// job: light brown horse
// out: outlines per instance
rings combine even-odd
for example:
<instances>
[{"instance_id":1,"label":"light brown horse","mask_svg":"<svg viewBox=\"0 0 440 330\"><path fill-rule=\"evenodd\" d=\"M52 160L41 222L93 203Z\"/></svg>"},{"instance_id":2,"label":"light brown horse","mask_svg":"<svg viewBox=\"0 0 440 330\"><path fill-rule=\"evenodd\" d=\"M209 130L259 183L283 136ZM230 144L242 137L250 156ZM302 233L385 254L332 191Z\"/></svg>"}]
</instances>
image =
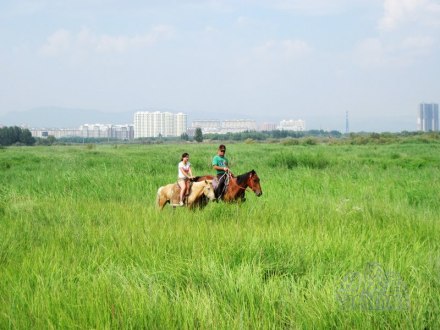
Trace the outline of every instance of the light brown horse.
<instances>
[{"instance_id":1,"label":"light brown horse","mask_svg":"<svg viewBox=\"0 0 440 330\"><path fill-rule=\"evenodd\" d=\"M189 194L184 205L192 209L196 207L202 208L202 207L206 206L207 202L215 199L214 189L212 184L212 180L202 180L199 182L194 182L191 186ZM179 196L180 192L180 188L177 183L174 183L158 188L157 194L156 203L161 211L168 202L175 205L179 203L180 198Z\"/></svg>"},{"instance_id":2,"label":"light brown horse","mask_svg":"<svg viewBox=\"0 0 440 330\"><path fill-rule=\"evenodd\" d=\"M245 192L247 188L250 188L258 197L262 195L262 190L260 184L260 179L255 171L251 170L252 171L236 176L230 174L226 174L228 183L223 194L221 196L222 200L227 202L240 201L245 201ZM216 176L208 175L197 177L196 176L195 181L212 180L217 180ZM216 196L218 196L222 193L216 191Z\"/></svg>"}]
</instances>

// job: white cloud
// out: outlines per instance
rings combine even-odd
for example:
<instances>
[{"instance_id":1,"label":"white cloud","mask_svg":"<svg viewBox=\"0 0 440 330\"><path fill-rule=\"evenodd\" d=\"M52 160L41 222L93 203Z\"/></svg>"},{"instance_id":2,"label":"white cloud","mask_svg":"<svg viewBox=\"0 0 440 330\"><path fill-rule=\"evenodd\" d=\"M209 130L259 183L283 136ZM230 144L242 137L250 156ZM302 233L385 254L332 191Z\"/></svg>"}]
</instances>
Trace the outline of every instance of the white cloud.
<instances>
[{"instance_id":1,"label":"white cloud","mask_svg":"<svg viewBox=\"0 0 440 330\"><path fill-rule=\"evenodd\" d=\"M378 38L372 38L366 39L359 43L356 48L354 54L356 62L362 66L369 68L374 67L378 68L383 67L404 67L409 66L418 61L423 60L426 56L430 55L435 45L435 41L432 37L418 36L414 36L392 43L386 43Z\"/></svg>"},{"instance_id":2,"label":"white cloud","mask_svg":"<svg viewBox=\"0 0 440 330\"><path fill-rule=\"evenodd\" d=\"M285 40L269 40L264 44L256 48L255 51L258 55L266 58L270 58L276 60L293 60L303 58L309 54L312 50L311 46L308 45L305 41L297 39L294 40L289 39Z\"/></svg>"},{"instance_id":3,"label":"white cloud","mask_svg":"<svg viewBox=\"0 0 440 330\"><path fill-rule=\"evenodd\" d=\"M128 36L98 35L94 33L86 28L81 29L78 33L74 34L64 29L58 30L48 37L46 42L40 48L39 53L44 56L59 56L65 54L72 54L92 52L121 53L127 52L134 49L149 47L153 45L161 40L169 38L173 33L172 27L164 25L160 25L155 27L149 32L143 35Z\"/></svg>"},{"instance_id":4,"label":"white cloud","mask_svg":"<svg viewBox=\"0 0 440 330\"><path fill-rule=\"evenodd\" d=\"M418 22L423 25L440 25L440 4L435 2L432 0L384 0L384 15L380 21L379 27L384 30L391 30L409 22Z\"/></svg>"},{"instance_id":5,"label":"white cloud","mask_svg":"<svg viewBox=\"0 0 440 330\"><path fill-rule=\"evenodd\" d=\"M414 54L429 54L435 45L435 41L432 37L422 36L420 37L409 37L404 40L403 41L401 45L401 49L404 50L412 52Z\"/></svg>"},{"instance_id":6,"label":"white cloud","mask_svg":"<svg viewBox=\"0 0 440 330\"><path fill-rule=\"evenodd\" d=\"M347 10L347 8L359 5L368 5L372 0L331 0L333 1L325 0L306 0L308 1L300 0L276 0L269 2L260 0L259 2L264 5L270 7L285 11L289 11L301 13L309 15L329 15Z\"/></svg>"},{"instance_id":7,"label":"white cloud","mask_svg":"<svg viewBox=\"0 0 440 330\"><path fill-rule=\"evenodd\" d=\"M49 56L57 56L69 50L71 46L71 35L69 31L62 29L57 31L47 38L47 42L41 47L40 52L42 55Z\"/></svg>"}]
</instances>

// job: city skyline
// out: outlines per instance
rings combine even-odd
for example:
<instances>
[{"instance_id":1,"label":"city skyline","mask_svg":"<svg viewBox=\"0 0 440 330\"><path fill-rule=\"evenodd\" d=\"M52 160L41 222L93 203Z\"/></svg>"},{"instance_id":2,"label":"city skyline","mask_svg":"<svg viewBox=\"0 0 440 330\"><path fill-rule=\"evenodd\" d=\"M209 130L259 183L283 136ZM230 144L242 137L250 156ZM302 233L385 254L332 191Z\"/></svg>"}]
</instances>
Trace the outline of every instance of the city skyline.
<instances>
[{"instance_id":1,"label":"city skyline","mask_svg":"<svg viewBox=\"0 0 440 330\"><path fill-rule=\"evenodd\" d=\"M344 131L346 110L350 113L350 131L398 131L415 129L414 109L420 101L435 102L440 98L437 86L440 73L440 4L434 0L346 0L324 1L277 0L271 1L249 0L201 1L192 0L172 1L109 1L3 0L0 5L0 83L2 94L0 101L0 119L10 113L18 114L35 108L51 106L81 110L86 109L116 113L154 107L189 113L207 113L214 118L226 112L229 119L233 113L241 118L251 117L260 122L275 118L303 118L311 129L332 129Z\"/></svg>"},{"instance_id":2,"label":"city skyline","mask_svg":"<svg viewBox=\"0 0 440 330\"><path fill-rule=\"evenodd\" d=\"M195 120L188 126L188 114L154 111L138 111L134 113L134 120L132 124L98 123L81 124L79 128L69 127L71 128L29 128L33 137L44 138L51 136L56 138L71 137L96 138L113 138L125 140L131 140L139 138L162 137L179 137L183 134L194 135L195 129L201 128L203 134L218 133L216 134L237 133L248 131L282 130L293 131L305 131L305 121L298 119L281 120L278 125L274 123L265 123L258 125L255 120L249 119L204 120Z\"/></svg>"},{"instance_id":3,"label":"city skyline","mask_svg":"<svg viewBox=\"0 0 440 330\"><path fill-rule=\"evenodd\" d=\"M171 110L160 111L156 109L119 113L108 113L93 111L89 111L94 114L98 113L112 119L96 120L96 116L92 116L92 119L87 117L88 111L82 113L81 119L74 118L81 121L71 125L72 120L71 115L64 113L60 116L70 125L57 124L53 124L53 117L58 117L52 112L60 109L51 109L51 113L36 114L40 124L28 124L34 120L29 120L25 117L21 117L21 119L15 122L11 122L11 119L4 121L0 118L0 126L17 126L25 128L39 129L50 129L54 128L67 129L76 129L80 126L86 124L121 125L134 125L133 115L138 112L153 112L177 113ZM241 118L235 114L228 118L224 113L222 120L216 119L210 115L205 114L201 116L185 114L187 122L208 121L216 121L220 122L235 121L253 121L258 130L262 130L283 129L283 122L294 122L299 121L304 123L292 123L288 125L301 126L294 129L305 131L305 120L298 118L285 118L277 120L273 118L266 120L257 120L251 117ZM351 128L351 118L348 120L348 111L344 115L344 123L345 129L326 127L309 127L312 125L307 125L307 130L339 131L347 133L348 123ZM421 130L420 109L420 105L427 104L439 105L436 103L428 103L424 102L417 105L416 117L413 116L413 128L400 131L414 131ZM41 123L45 116L51 118L51 123ZM118 119L122 113L125 120ZM29 114L29 112L23 112L23 114ZM254 130L250 126L248 130ZM368 132L366 131L356 131L359 132ZM351 129L350 132L356 132ZM192 124L186 127L192 126Z\"/></svg>"}]
</instances>

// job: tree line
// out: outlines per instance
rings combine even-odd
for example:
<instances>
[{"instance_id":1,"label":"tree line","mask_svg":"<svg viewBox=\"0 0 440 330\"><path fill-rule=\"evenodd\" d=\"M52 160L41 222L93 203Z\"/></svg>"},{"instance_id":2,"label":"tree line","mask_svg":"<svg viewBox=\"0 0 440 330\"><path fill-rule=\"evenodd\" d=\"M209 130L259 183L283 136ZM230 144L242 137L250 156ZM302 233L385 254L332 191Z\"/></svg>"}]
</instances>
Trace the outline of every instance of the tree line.
<instances>
[{"instance_id":1,"label":"tree line","mask_svg":"<svg viewBox=\"0 0 440 330\"><path fill-rule=\"evenodd\" d=\"M21 145L45 145L62 144L108 143L147 144L170 143L181 141L194 141L198 142L209 141L244 141L247 143L254 141L269 141L272 143L277 141L284 144L297 144L336 143L359 144L380 144L407 141L429 143L434 142L438 143L440 140L440 132L430 132L428 133L416 131L413 132L403 131L399 133L375 133L363 132L343 134L338 131L311 130L302 132L273 130L274 131L250 131L235 133L216 134L214 133L203 134L200 128L196 128L194 136L190 136L185 132L179 137L160 137L139 138L135 140L123 140L104 138L66 137L57 139L53 136L34 138L29 130L14 126L12 127L0 127L0 146Z\"/></svg>"},{"instance_id":2,"label":"tree line","mask_svg":"<svg viewBox=\"0 0 440 330\"><path fill-rule=\"evenodd\" d=\"M15 126L9 127L0 127L0 146L21 145L34 145L36 141L28 129L23 129L19 127Z\"/></svg>"},{"instance_id":3,"label":"tree line","mask_svg":"<svg viewBox=\"0 0 440 330\"><path fill-rule=\"evenodd\" d=\"M329 132L321 130L298 131L278 130L273 130L271 131L248 131L236 133L224 133L226 134L213 133L203 134L204 138L212 140L226 140L243 141L249 139L260 141L271 139L295 138L312 137L326 137L339 138L343 136L341 132L333 130Z\"/></svg>"}]
</instances>

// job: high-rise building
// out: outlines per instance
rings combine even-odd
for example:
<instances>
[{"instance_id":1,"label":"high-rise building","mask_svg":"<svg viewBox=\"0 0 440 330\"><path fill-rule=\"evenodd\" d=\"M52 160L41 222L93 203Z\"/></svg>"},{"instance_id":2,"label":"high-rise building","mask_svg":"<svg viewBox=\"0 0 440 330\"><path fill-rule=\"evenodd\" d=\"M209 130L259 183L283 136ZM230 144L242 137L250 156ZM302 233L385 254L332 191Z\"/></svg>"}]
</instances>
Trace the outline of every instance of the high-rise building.
<instances>
[{"instance_id":1,"label":"high-rise building","mask_svg":"<svg viewBox=\"0 0 440 330\"><path fill-rule=\"evenodd\" d=\"M237 119L235 120L196 120L192 122L192 127L194 131L197 128L201 128L203 134L214 133L224 134L229 133L234 133L248 131L255 131L257 127L255 120L245 119Z\"/></svg>"},{"instance_id":2,"label":"high-rise building","mask_svg":"<svg viewBox=\"0 0 440 330\"><path fill-rule=\"evenodd\" d=\"M419 107L417 122L417 130L427 132L432 131L439 131L439 121L438 104L434 103L421 103Z\"/></svg>"},{"instance_id":3,"label":"high-rise building","mask_svg":"<svg viewBox=\"0 0 440 330\"><path fill-rule=\"evenodd\" d=\"M79 137L90 138L103 138L123 140L132 140L134 136L134 130L133 125L129 124L120 125L106 124L83 124L77 129L62 129L58 128L46 129L42 129L34 128L30 129L33 137L44 137L53 136L56 138Z\"/></svg>"},{"instance_id":4,"label":"high-rise building","mask_svg":"<svg viewBox=\"0 0 440 330\"><path fill-rule=\"evenodd\" d=\"M203 134L214 133L219 133L221 129L221 121L219 120L196 120L192 122L192 127L194 131L196 128L200 128L202 130Z\"/></svg>"},{"instance_id":5,"label":"high-rise building","mask_svg":"<svg viewBox=\"0 0 440 330\"><path fill-rule=\"evenodd\" d=\"M184 133L186 133L188 125L187 120L187 115L183 113L180 112L176 114L176 135L179 136L183 134Z\"/></svg>"},{"instance_id":6,"label":"high-rise building","mask_svg":"<svg viewBox=\"0 0 440 330\"><path fill-rule=\"evenodd\" d=\"M260 124L260 130L263 131L272 131L277 129L277 124L275 123L267 122Z\"/></svg>"},{"instance_id":7,"label":"high-rise building","mask_svg":"<svg viewBox=\"0 0 440 330\"><path fill-rule=\"evenodd\" d=\"M134 115L134 138L151 137L156 137L161 136L166 137L179 136L187 131L187 115L182 113L175 114L168 112L161 112L157 111L155 112L136 112Z\"/></svg>"},{"instance_id":8,"label":"high-rise building","mask_svg":"<svg viewBox=\"0 0 440 330\"><path fill-rule=\"evenodd\" d=\"M280 123L278 127L278 129L282 130L301 131L305 131L305 121L300 119L296 120L284 120L280 121Z\"/></svg>"},{"instance_id":9,"label":"high-rise building","mask_svg":"<svg viewBox=\"0 0 440 330\"><path fill-rule=\"evenodd\" d=\"M222 123L222 131L226 133L229 132L234 133L238 132L251 131L255 131L257 127L256 122L255 120L245 119L239 119L235 120L224 120Z\"/></svg>"}]
</instances>

